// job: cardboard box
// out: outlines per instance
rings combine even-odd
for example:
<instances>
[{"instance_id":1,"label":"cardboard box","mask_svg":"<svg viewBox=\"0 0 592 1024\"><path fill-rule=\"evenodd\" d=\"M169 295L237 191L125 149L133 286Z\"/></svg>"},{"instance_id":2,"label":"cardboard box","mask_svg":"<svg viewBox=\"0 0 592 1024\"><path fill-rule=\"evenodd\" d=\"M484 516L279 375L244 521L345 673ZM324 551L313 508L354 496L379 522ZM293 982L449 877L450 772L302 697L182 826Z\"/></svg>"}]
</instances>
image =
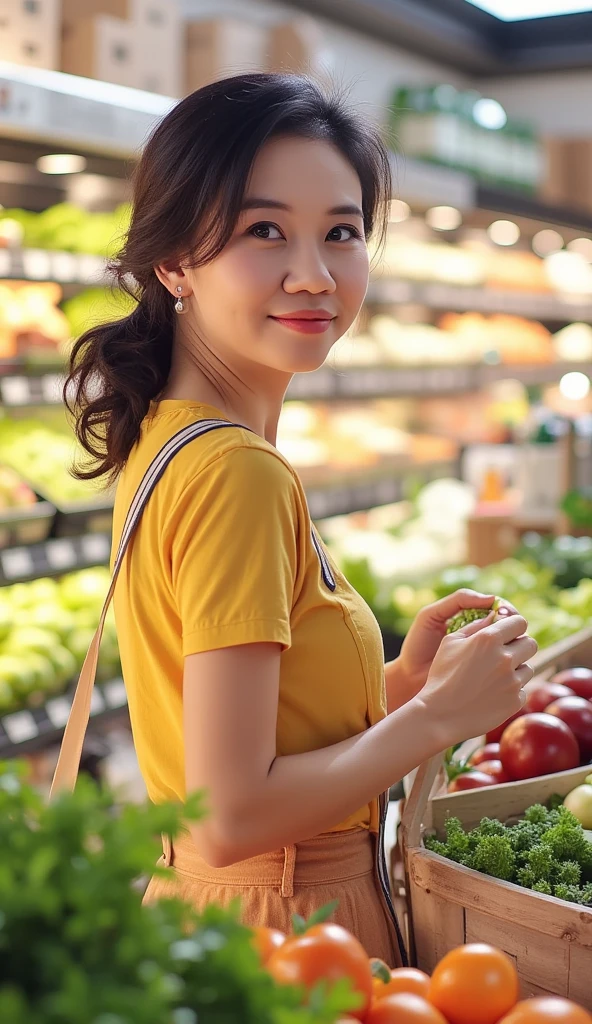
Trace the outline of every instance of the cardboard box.
<instances>
[{"instance_id":1,"label":"cardboard box","mask_svg":"<svg viewBox=\"0 0 592 1024\"><path fill-rule=\"evenodd\" d=\"M299 18L292 21L275 25L270 30L268 40L268 67L270 71L306 74L315 74L319 69L323 38L320 26L311 18Z\"/></svg>"},{"instance_id":2,"label":"cardboard box","mask_svg":"<svg viewBox=\"0 0 592 1024\"><path fill-rule=\"evenodd\" d=\"M237 19L226 18L189 22L186 27L186 49L185 92L190 93L209 83L231 75L252 71L261 71L267 67L266 45L267 41L267 31L260 26Z\"/></svg>"},{"instance_id":3,"label":"cardboard box","mask_svg":"<svg viewBox=\"0 0 592 1024\"><path fill-rule=\"evenodd\" d=\"M567 178L567 156L565 140L551 137L547 137L542 141L545 166L545 173L543 183L540 192L541 198L552 204L561 205L565 203L568 189Z\"/></svg>"},{"instance_id":4,"label":"cardboard box","mask_svg":"<svg viewBox=\"0 0 592 1024\"><path fill-rule=\"evenodd\" d=\"M49 69L57 69L59 65L60 15L60 0L0 0L0 59L18 64Z\"/></svg>"},{"instance_id":5,"label":"cardboard box","mask_svg":"<svg viewBox=\"0 0 592 1024\"><path fill-rule=\"evenodd\" d=\"M541 192L542 197L549 202L587 210L592 209L592 138L548 138L543 142L546 162L546 177Z\"/></svg>"},{"instance_id":6,"label":"cardboard box","mask_svg":"<svg viewBox=\"0 0 592 1024\"><path fill-rule=\"evenodd\" d=\"M62 40L62 70L67 73L97 79L136 88L138 76L135 59L134 33L132 23L107 15L100 15L82 20L69 27Z\"/></svg>"},{"instance_id":7,"label":"cardboard box","mask_svg":"<svg viewBox=\"0 0 592 1024\"><path fill-rule=\"evenodd\" d=\"M182 23L177 0L63 0L62 53L62 70L68 70L81 64L74 51L81 43L86 57L89 45L94 52L97 44L102 53L103 44L97 40L117 35L112 23L117 22L121 32L121 42L130 52L122 81L121 74L124 70L121 66L113 72L110 60L106 66L109 72L109 80L137 88L172 96L181 96L183 81L183 59ZM93 72L92 77L106 77ZM95 29L89 29L89 24L95 24ZM95 42L88 37L94 34Z\"/></svg>"}]
</instances>

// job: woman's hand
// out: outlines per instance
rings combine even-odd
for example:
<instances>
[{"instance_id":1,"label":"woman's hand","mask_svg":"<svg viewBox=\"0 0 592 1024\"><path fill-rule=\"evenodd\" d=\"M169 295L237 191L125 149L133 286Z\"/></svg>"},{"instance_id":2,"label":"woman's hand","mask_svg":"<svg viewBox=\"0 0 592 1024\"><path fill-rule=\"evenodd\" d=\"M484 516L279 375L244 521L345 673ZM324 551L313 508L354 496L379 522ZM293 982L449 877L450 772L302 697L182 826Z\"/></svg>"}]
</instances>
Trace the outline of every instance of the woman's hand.
<instances>
[{"instance_id":1,"label":"woman's hand","mask_svg":"<svg viewBox=\"0 0 592 1024\"><path fill-rule=\"evenodd\" d=\"M446 633L447 623L450 618L462 610L473 608L486 610L492 608L496 596L483 594L467 589L462 589L444 598L424 607L416 617L404 641L399 658L396 663L397 673L403 682L406 701L413 698L424 686L434 658ZM516 614L517 610L509 602L504 601L497 615Z\"/></svg>"}]
</instances>

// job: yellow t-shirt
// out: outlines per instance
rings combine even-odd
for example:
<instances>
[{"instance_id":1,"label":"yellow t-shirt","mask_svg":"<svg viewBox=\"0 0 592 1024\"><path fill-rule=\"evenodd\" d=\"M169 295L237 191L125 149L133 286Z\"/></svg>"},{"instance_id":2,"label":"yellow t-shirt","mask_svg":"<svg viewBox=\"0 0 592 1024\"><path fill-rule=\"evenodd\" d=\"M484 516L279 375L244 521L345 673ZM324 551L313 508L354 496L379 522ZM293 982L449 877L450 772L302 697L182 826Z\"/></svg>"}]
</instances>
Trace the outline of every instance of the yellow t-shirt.
<instances>
[{"instance_id":1,"label":"yellow t-shirt","mask_svg":"<svg viewBox=\"0 0 592 1024\"><path fill-rule=\"evenodd\" d=\"M188 443L173 459L152 494L122 567L113 599L122 664L137 755L150 798L156 802L185 799L182 705L184 657L194 653L252 642L277 642L282 645L277 728L277 756L296 754L331 745L367 729L386 714L382 638L374 616L327 555L311 523L303 488L295 471L271 444L243 427L216 429ZM186 426L204 418L225 418L214 408L183 400L166 400L152 406L142 425L141 436L120 478L115 501L113 547L115 553L128 508L150 462L171 437ZM376 832L379 811L376 800L334 826L334 831L362 825Z\"/></svg>"}]
</instances>

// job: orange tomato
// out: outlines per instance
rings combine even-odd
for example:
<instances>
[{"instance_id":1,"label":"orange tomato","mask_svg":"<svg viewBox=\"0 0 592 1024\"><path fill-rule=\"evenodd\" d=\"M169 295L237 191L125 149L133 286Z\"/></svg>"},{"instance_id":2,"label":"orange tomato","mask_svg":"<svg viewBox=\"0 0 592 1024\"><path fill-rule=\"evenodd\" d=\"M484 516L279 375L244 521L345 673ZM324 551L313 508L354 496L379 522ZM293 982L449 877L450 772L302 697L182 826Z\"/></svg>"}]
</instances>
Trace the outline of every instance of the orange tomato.
<instances>
[{"instance_id":1,"label":"orange tomato","mask_svg":"<svg viewBox=\"0 0 592 1024\"><path fill-rule=\"evenodd\" d=\"M373 1001L384 998L388 995L404 992L412 993L427 999L430 986L430 977L422 971L414 968L400 968L389 971L390 978L387 982L383 981L378 977L373 978Z\"/></svg>"},{"instance_id":2,"label":"orange tomato","mask_svg":"<svg viewBox=\"0 0 592 1024\"><path fill-rule=\"evenodd\" d=\"M510 959L502 952L489 945L478 943L461 946L449 952L436 967L431 978L429 994L430 1002L440 1010L451 1024L494 1024L516 1004L519 992L519 985L517 973Z\"/></svg>"},{"instance_id":3,"label":"orange tomato","mask_svg":"<svg viewBox=\"0 0 592 1024\"><path fill-rule=\"evenodd\" d=\"M251 929L253 933L252 944L259 955L262 965L266 964L274 950L280 947L286 941L286 935L278 929L271 928L264 926L257 926Z\"/></svg>"},{"instance_id":4,"label":"orange tomato","mask_svg":"<svg viewBox=\"0 0 592 1024\"><path fill-rule=\"evenodd\" d=\"M322 980L332 984L344 977L349 979L352 987L361 997L361 1007L350 1014L357 1020L363 1020L370 1004L372 991L372 978L370 965L365 951L360 942L344 928L331 922L313 926L303 934L291 937L281 946L273 952L267 964L267 968L276 981L283 984L302 985L307 989L312 988L318 981Z\"/></svg>"},{"instance_id":5,"label":"orange tomato","mask_svg":"<svg viewBox=\"0 0 592 1024\"><path fill-rule=\"evenodd\" d=\"M365 1018L365 1024L447 1024L445 1019L437 1008L420 996L409 992L400 992L385 997L374 1003Z\"/></svg>"},{"instance_id":6,"label":"orange tomato","mask_svg":"<svg viewBox=\"0 0 592 1024\"><path fill-rule=\"evenodd\" d=\"M519 1002L498 1024L592 1024L592 1016L584 1009L569 1000L560 997L550 996L548 997L538 997Z\"/></svg>"}]
</instances>

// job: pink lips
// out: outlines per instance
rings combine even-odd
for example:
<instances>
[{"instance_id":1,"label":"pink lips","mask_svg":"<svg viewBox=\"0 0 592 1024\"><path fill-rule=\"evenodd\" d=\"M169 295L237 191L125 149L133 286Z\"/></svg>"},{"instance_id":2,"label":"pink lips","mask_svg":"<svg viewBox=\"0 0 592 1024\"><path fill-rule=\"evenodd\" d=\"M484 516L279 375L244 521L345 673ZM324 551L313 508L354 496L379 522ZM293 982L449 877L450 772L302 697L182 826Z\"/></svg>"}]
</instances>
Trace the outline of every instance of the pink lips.
<instances>
[{"instance_id":1,"label":"pink lips","mask_svg":"<svg viewBox=\"0 0 592 1024\"><path fill-rule=\"evenodd\" d=\"M323 309L315 310L306 309L272 317L270 318L287 328L301 333L310 334L319 334L326 331L334 319L334 315Z\"/></svg>"}]
</instances>

